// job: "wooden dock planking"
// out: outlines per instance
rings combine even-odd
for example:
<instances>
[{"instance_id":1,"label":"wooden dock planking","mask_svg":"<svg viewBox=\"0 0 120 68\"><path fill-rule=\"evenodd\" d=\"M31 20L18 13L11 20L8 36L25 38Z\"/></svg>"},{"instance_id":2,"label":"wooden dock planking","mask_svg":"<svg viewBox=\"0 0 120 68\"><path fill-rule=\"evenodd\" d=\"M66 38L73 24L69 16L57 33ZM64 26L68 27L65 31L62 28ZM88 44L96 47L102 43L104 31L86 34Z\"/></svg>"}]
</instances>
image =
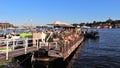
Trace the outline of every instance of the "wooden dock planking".
<instances>
[{"instance_id":1,"label":"wooden dock planking","mask_svg":"<svg viewBox=\"0 0 120 68\"><path fill-rule=\"evenodd\" d=\"M22 55L24 55L25 53L25 48L19 48L21 49L17 49L13 51L11 51L8 53L8 57L9 59L15 57ZM32 52L37 50L36 47L32 46L33 47L28 47L27 50L26 54ZM6 53L1 53L0 56L0 61L2 61L6 60Z\"/></svg>"},{"instance_id":2,"label":"wooden dock planking","mask_svg":"<svg viewBox=\"0 0 120 68\"><path fill-rule=\"evenodd\" d=\"M59 50L56 51L55 49L53 50L49 50L48 53L49 56L59 58L63 58L63 60L66 60L76 48L80 46L80 45L83 41L84 40L84 36L81 36L76 39L77 40L71 41L71 43L63 47L63 51L62 52Z\"/></svg>"}]
</instances>

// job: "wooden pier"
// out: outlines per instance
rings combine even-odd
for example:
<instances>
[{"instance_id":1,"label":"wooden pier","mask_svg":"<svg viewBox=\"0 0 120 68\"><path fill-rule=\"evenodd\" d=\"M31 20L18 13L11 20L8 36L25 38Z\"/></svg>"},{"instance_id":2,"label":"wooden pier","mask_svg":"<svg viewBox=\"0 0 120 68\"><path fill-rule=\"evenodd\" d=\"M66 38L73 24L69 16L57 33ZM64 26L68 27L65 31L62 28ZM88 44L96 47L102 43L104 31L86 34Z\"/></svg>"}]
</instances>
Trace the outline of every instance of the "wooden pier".
<instances>
[{"instance_id":1,"label":"wooden pier","mask_svg":"<svg viewBox=\"0 0 120 68\"><path fill-rule=\"evenodd\" d=\"M26 50L26 52L25 52L25 48L21 48L13 51L8 52L8 56L7 54L6 56L7 53L1 53L0 56L0 61L4 61L9 59L15 57L22 55L24 55L31 52L36 51L38 49L36 47L32 46L33 47L28 47Z\"/></svg>"},{"instance_id":2,"label":"wooden pier","mask_svg":"<svg viewBox=\"0 0 120 68\"><path fill-rule=\"evenodd\" d=\"M84 39L84 36L82 36L77 39L73 41L75 42L71 42L68 46L72 46L70 47L64 52L63 56L64 60L69 57L74 50L79 46L80 46Z\"/></svg>"},{"instance_id":3,"label":"wooden pier","mask_svg":"<svg viewBox=\"0 0 120 68\"><path fill-rule=\"evenodd\" d=\"M80 46L80 45L83 41L84 40L84 36L81 36L79 37L73 41L66 45L65 45L61 48L59 49L61 50L55 49L57 50L49 50L48 53L49 56L60 58L63 58L64 60L68 58L75 49L79 46Z\"/></svg>"},{"instance_id":4,"label":"wooden pier","mask_svg":"<svg viewBox=\"0 0 120 68\"><path fill-rule=\"evenodd\" d=\"M33 45L33 42L30 43L28 43L29 40L33 40L31 38L25 38L25 39L3 39L2 42L4 42L5 43L5 46L2 47L0 47L0 61L4 61L4 60L7 60L11 58L13 58L18 56L25 55L25 54L31 53L39 49L39 47L38 44L35 45ZM22 40L23 43L21 43L19 44L17 43L18 41ZM10 52L9 49L11 49ZM5 52L2 52L2 50ZM13 43L11 44L11 42ZM38 42L35 42L38 43ZM36 40L37 40L37 39ZM3 41L4 40L4 41ZM1 41L0 41L1 42ZM29 46L30 45L30 46ZM3 49L4 49L4 50Z\"/></svg>"},{"instance_id":5,"label":"wooden pier","mask_svg":"<svg viewBox=\"0 0 120 68\"><path fill-rule=\"evenodd\" d=\"M43 56L45 57L40 56L42 57L36 56L35 57L35 53L32 57L32 61L50 61L54 60L58 58L63 58L63 60L66 60L76 48L80 46L84 39L84 36L79 36L78 38L68 44L64 45L62 46L64 47L60 47L57 42L52 42L48 43L48 49L47 53L48 51L48 56ZM39 51L36 53L40 54Z\"/></svg>"},{"instance_id":6,"label":"wooden pier","mask_svg":"<svg viewBox=\"0 0 120 68\"><path fill-rule=\"evenodd\" d=\"M31 39L28 38L24 39L24 43L23 44L21 44L23 46L22 48L15 49L15 46L20 46L20 44L15 44L16 40L12 40L13 41L13 44L12 44L13 50L12 51L8 51L8 48L9 48L9 43L11 41L11 39L10 40L8 39L6 40L6 52L3 53L0 53L0 61L4 61L4 60L7 60L14 57L21 56L21 55L25 55L25 54L31 53L32 54L32 58L31 59L32 61L35 61L38 60L38 61L51 61L58 58L63 58L63 60L66 60L77 47L80 46L80 44L83 42L84 39L84 36L82 34L74 30L69 30L69 31L66 31L66 35L69 34L69 37L71 37L68 39L68 41L65 39L65 37L62 37L63 39L58 39L58 41L53 41L53 42L45 41L45 38L43 38L41 36L43 33L41 35L39 33L33 34L34 37L32 38L32 42L31 43L28 43L28 40L31 40ZM48 37L47 40L50 38L50 36L52 36L52 35L54 32L51 32ZM47 54L47 55L41 57L42 54L44 53ZM65 41L65 42L61 42L61 44L60 45L58 41ZM29 44L32 44L32 46L29 46ZM43 50L40 52L40 50ZM41 41L41 39L43 40ZM68 32L71 31L71 32ZM63 33L64 34L64 32ZM43 52L41 53L41 52ZM36 54L38 54L36 55ZM71 32L72 32L72 33ZM56 34L57 35L57 34ZM18 40L18 39L17 39Z\"/></svg>"},{"instance_id":7,"label":"wooden pier","mask_svg":"<svg viewBox=\"0 0 120 68\"><path fill-rule=\"evenodd\" d=\"M45 44L42 44L40 43L45 41L45 38L46 34L42 32L34 32L36 33L31 33L33 34L32 37L33 38L25 38L11 39L7 38L7 39L2 38L0 41L0 43L3 43L1 44L0 45L0 61L8 60L8 59L16 57L30 53L32 54L32 52L36 51L40 48L41 48L42 45L46 45L46 46L48 45L46 44L47 42ZM10 49L12 50L9 50Z\"/></svg>"}]
</instances>

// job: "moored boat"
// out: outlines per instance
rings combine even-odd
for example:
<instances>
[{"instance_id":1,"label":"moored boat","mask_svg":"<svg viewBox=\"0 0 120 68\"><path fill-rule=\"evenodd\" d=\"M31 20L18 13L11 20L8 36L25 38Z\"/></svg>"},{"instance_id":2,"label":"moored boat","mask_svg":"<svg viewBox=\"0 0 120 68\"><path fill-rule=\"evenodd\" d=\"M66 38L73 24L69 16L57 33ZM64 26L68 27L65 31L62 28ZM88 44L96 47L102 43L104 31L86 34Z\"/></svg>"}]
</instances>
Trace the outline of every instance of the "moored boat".
<instances>
[{"instance_id":1,"label":"moored boat","mask_svg":"<svg viewBox=\"0 0 120 68\"><path fill-rule=\"evenodd\" d=\"M87 38L91 38L94 39L95 38L99 38L99 32L97 31L88 31L83 35Z\"/></svg>"}]
</instances>

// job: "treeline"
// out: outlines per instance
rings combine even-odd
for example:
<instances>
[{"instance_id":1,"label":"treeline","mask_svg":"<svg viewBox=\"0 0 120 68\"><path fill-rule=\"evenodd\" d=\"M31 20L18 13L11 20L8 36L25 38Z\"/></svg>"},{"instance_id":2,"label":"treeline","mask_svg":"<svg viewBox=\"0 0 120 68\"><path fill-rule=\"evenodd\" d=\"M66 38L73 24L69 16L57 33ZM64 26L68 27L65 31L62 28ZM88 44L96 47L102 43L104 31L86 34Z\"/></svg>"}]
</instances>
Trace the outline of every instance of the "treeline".
<instances>
[{"instance_id":1,"label":"treeline","mask_svg":"<svg viewBox=\"0 0 120 68\"><path fill-rule=\"evenodd\" d=\"M112 26L112 28L117 28L115 27L120 28L120 20L115 20L109 19L105 21L94 21L91 23L83 23L77 24L75 23L71 25L78 26L76 25L83 26L93 27L102 26L100 27L107 26Z\"/></svg>"}]
</instances>

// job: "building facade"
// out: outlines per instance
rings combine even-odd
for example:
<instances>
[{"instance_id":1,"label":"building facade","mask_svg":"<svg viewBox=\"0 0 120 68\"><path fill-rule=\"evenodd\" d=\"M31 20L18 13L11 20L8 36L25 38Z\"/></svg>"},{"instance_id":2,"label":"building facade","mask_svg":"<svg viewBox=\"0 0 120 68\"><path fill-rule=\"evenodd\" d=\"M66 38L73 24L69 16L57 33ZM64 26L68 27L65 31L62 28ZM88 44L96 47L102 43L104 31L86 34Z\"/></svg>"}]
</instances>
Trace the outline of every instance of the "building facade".
<instances>
[{"instance_id":1,"label":"building facade","mask_svg":"<svg viewBox=\"0 0 120 68\"><path fill-rule=\"evenodd\" d=\"M5 22L6 23L0 22L0 29L5 29L11 27L13 27L15 25Z\"/></svg>"}]
</instances>

